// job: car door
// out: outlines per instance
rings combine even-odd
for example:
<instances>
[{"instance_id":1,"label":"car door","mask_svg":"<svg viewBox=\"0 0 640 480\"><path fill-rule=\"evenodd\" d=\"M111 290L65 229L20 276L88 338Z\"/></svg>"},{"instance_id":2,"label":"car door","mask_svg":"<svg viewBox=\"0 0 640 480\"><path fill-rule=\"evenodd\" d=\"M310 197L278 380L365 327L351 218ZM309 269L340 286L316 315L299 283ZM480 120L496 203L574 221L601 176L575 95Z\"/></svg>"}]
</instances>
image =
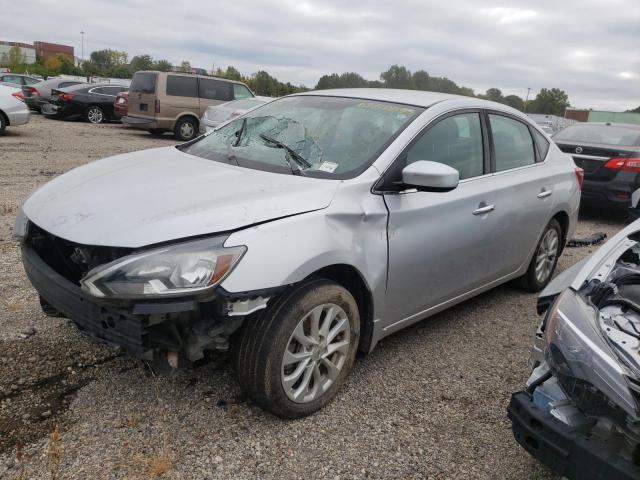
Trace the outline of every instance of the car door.
<instances>
[{"instance_id":1,"label":"car door","mask_svg":"<svg viewBox=\"0 0 640 480\"><path fill-rule=\"evenodd\" d=\"M199 117L201 117L209 106L215 106L233 100L232 83L223 81L217 79L198 77L199 99Z\"/></svg>"},{"instance_id":2,"label":"car door","mask_svg":"<svg viewBox=\"0 0 640 480\"><path fill-rule=\"evenodd\" d=\"M166 78L166 100L161 106L162 119L174 120L186 113L191 113L200 118L200 111L198 93L198 81L196 76L188 75L168 74Z\"/></svg>"},{"instance_id":3,"label":"car door","mask_svg":"<svg viewBox=\"0 0 640 480\"><path fill-rule=\"evenodd\" d=\"M523 121L513 116L500 112L488 111L487 116L487 123L492 144L492 159L493 185L496 204L495 215L497 222L497 240L501 254L496 260L500 264L499 275L506 275L515 272L526 262L536 246L550 216L553 203L553 179L549 171L549 167L535 143L531 128ZM548 150L548 146L543 152L545 156Z\"/></svg>"},{"instance_id":4,"label":"car door","mask_svg":"<svg viewBox=\"0 0 640 480\"><path fill-rule=\"evenodd\" d=\"M384 319L385 329L390 329L422 317L424 313L496 279L495 257L497 253L495 246L497 222L494 212L496 200L491 177L488 173L490 156L487 131L481 110L465 110L449 114L434 121L407 148L385 175L383 188L385 201L389 212L388 229L388 285ZM428 160L444 163L458 170L461 179L457 188L449 192L393 191L393 186L399 183L403 166L419 160Z\"/></svg>"}]
</instances>

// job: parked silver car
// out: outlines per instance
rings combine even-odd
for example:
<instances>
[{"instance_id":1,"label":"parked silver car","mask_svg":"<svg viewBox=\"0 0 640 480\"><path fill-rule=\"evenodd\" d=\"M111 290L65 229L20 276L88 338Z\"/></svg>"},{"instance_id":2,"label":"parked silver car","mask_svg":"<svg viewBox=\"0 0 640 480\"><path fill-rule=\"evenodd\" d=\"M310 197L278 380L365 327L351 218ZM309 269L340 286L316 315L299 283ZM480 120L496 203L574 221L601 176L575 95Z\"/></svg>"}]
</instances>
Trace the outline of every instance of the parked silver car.
<instances>
[{"instance_id":1,"label":"parked silver car","mask_svg":"<svg viewBox=\"0 0 640 480\"><path fill-rule=\"evenodd\" d=\"M200 121L199 133L204 134L214 129L229 119L242 115L249 111L274 99L267 97L253 97L244 99L234 100L220 105L208 106Z\"/></svg>"},{"instance_id":2,"label":"parked silver car","mask_svg":"<svg viewBox=\"0 0 640 480\"><path fill-rule=\"evenodd\" d=\"M40 112L42 107L50 102L52 89L61 89L87 82L61 78L53 78L35 84L22 86L22 90L25 100L25 102L29 108Z\"/></svg>"},{"instance_id":3,"label":"parked silver car","mask_svg":"<svg viewBox=\"0 0 640 480\"><path fill-rule=\"evenodd\" d=\"M25 124L29 122L30 116L29 110L22 99L21 90L17 87L0 84L0 134L3 133L7 126L16 126Z\"/></svg>"},{"instance_id":4,"label":"parked silver car","mask_svg":"<svg viewBox=\"0 0 640 480\"><path fill-rule=\"evenodd\" d=\"M277 99L234 120L207 135L183 145L125 154L84 165L52 180L26 199L15 224L22 243L23 263L47 313L71 318L84 333L143 358L175 366L202 358L206 350L232 350L241 388L259 405L281 417L300 417L318 410L334 397L352 366L357 350L369 353L382 338L446 308L514 278L527 290L538 291L548 283L566 239L574 232L580 197L580 170L525 115L502 104L438 93L384 89L350 89L304 93Z\"/></svg>"},{"instance_id":5,"label":"parked silver car","mask_svg":"<svg viewBox=\"0 0 640 480\"><path fill-rule=\"evenodd\" d=\"M540 295L538 305L541 321L532 352L532 371L525 390L513 395L508 410L516 440L530 453L565 477L572 479L640 479L640 220L625 228L591 256L556 277Z\"/></svg>"}]
</instances>

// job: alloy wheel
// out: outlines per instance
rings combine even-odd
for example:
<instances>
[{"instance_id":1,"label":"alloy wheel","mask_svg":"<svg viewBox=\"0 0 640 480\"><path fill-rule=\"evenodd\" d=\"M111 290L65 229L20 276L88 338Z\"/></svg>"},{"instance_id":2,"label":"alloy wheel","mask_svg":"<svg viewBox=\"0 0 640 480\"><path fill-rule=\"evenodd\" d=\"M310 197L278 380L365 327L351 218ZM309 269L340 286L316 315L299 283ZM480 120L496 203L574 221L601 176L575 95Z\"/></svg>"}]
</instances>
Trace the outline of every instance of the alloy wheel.
<instances>
[{"instance_id":1,"label":"alloy wheel","mask_svg":"<svg viewBox=\"0 0 640 480\"><path fill-rule=\"evenodd\" d=\"M98 108L92 108L87 112L87 117L90 123L101 123L103 120L103 111Z\"/></svg>"},{"instance_id":2,"label":"alloy wheel","mask_svg":"<svg viewBox=\"0 0 640 480\"><path fill-rule=\"evenodd\" d=\"M182 138L189 139L194 135L195 131L193 125L189 122L185 122L180 125L180 133L182 137Z\"/></svg>"},{"instance_id":3,"label":"alloy wheel","mask_svg":"<svg viewBox=\"0 0 640 480\"><path fill-rule=\"evenodd\" d=\"M559 237L557 231L554 229L549 229L543 237L536 253L535 275L537 282L544 283L552 273L558 253L559 241Z\"/></svg>"},{"instance_id":4,"label":"alloy wheel","mask_svg":"<svg viewBox=\"0 0 640 480\"><path fill-rule=\"evenodd\" d=\"M299 321L288 342L283 355L281 373L282 386L288 398L297 403L307 403L315 400L325 393L338 378L348 356L351 337L350 323L346 313L342 308L334 304L323 304L314 308Z\"/></svg>"}]
</instances>

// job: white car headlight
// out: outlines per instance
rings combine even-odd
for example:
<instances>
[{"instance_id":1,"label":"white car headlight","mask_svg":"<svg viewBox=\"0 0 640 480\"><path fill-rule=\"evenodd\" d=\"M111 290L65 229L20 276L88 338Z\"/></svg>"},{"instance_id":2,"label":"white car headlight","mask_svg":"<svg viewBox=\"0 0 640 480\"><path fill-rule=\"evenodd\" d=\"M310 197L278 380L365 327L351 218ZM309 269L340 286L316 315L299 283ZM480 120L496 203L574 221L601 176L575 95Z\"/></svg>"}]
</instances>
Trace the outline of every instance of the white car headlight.
<instances>
[{"instance_id":1,"label":"white car headlight","mask_svg":"<svg viewBox=\"0 0 640 480\"><path fill-rule=\"evenodd\" d=\"M91 270L81 281L82 289L96 297L119 298L138 298L170 296L180 294L194 294L218 284L228 275L246 251L245 246L223 247L226 237L216 237L171 245L129 255Z\"/></svg>"},{"instance_id":2,"label":"white car headlight","mask_svg":"<svg viewBox=\"0 0 640 480\"><path fill-rule=\"evenodd\" d=\"M545 329L547 344L545 355L547 362L557 374L586 382L596 388L630 415L637 415L638 406L629 388L629 380L630 372L620 362L605 340L598 327L595 319L597 312L593 307L587 304L572 289L567 289L561 294L548 312ZM572 392L566 392L570 397Z\"/></svg>"}]
</instances>

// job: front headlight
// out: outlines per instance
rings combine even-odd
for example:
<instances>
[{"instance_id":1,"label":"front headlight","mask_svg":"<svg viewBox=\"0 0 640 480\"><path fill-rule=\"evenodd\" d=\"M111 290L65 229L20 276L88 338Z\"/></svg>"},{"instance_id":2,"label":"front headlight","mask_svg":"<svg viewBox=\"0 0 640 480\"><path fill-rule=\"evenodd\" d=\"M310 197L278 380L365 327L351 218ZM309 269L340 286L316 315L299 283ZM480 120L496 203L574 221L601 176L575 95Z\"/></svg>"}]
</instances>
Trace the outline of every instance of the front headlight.
<instances>
[{"instance_id":1,"label":"front headlight","mask_svg":"<svg viewBox=\"0 0 640 480\"><path fill-rule=\"evenodd\" d=\"M596 309L588 305L571 289L567 289L558 298L548 313L545 329L547 344L545 358L554 371L562 376L581 380L593 386L618 406L631 415L637 415L638 406L629 388L627 377L630 373L618 360L598 329L595 318L598 313Z\"/></svg>"},{"instance_id":2,"label":"front headlight","mask_svg":"<svg viewBox=\"0 0 640 480\"><path fill-rule=\"evenodd\" d=\"M82 289L96 297L124 298L159 297L180 294L193 294L217 284L229 274L247 249L243 246L223 247L225 237L216 237L167 246L133 254L93 269L81 280Z\"/></svg>"}]
</instances>

